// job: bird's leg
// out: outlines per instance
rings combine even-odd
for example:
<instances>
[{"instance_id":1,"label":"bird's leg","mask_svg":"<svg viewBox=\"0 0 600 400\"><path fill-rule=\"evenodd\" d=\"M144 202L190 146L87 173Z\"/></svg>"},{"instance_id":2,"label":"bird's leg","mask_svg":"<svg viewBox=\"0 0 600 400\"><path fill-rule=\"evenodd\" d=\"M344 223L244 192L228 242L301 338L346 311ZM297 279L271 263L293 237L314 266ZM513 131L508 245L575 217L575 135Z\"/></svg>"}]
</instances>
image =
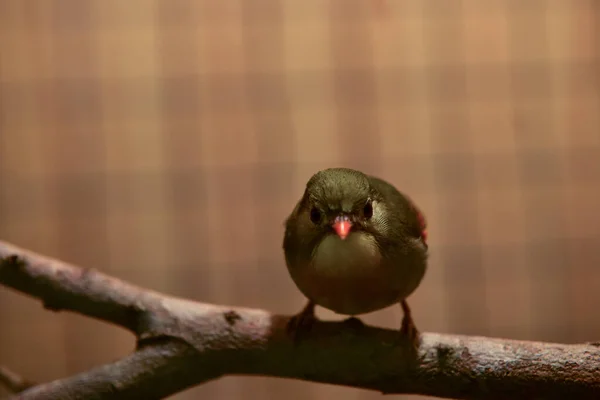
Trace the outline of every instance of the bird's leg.
<instances>
[{"instance_id":1,"label":"bird's leg","mask_svg":"<svg viewBox=\"0 0 600 400\"><path fill-rule=\"evenodd\" d=\"M313 324L316 320L315 311L315 303L309 300L308 302L301 312L294 316L288 321L287 328L288 333L296 340L304 333L307 333L311 328Z\"/></svg>"},{"instance_id":2,"label":"bird's leg","mask_svg":"<svg viewBox=\"0 0 600 400\"><path fill-rule=\"evenodd\" d=\"M416 350L419 346L419 333L414 322L412 318L411 311L405 299L403 299L400 303L403 312L403 316L402 323L400 331L403 336L413 345Z\"/></svg>"}]
</instances>

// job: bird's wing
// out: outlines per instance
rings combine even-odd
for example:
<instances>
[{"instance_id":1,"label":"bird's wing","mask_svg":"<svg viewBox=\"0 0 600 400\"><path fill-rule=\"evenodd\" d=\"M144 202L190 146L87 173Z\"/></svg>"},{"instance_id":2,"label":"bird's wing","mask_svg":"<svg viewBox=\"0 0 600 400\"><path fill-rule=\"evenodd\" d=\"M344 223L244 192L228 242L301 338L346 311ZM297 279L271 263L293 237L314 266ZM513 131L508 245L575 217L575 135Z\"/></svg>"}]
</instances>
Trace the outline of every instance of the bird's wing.
<instances>
[{"instance_id":1,"label":"bird's wing","mask_svg":"<svg viewBox=\"0 0 600 400\"><path fill-rule=\"evenodd\" d=\"M393 185L377 177L369 176L370 181L373 188L382 195L389 208L398 211L392 214L398 219L397 223L401 225L407 226L409 232L417 238L421 238L426 245L427 241L427 221L423 213L409 197L395 188Z\"/></svg>"}]
</instances>

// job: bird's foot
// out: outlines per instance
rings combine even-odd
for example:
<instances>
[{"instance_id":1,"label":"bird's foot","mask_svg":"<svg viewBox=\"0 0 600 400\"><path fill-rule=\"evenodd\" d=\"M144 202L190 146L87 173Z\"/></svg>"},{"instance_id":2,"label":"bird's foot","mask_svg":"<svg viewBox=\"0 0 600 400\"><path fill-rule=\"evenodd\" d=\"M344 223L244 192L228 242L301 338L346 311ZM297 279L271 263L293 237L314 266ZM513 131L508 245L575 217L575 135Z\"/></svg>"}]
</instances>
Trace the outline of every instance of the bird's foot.
<instances>
[{"instance_id":1,"label":"bird's foot","mask_svg":"<svg viewBox=\"0 0 600 400\"><path fill-rule=\"evenodd\" d=\"M420 335L418 330L412 318L411 312L409 306L404 299L401 303L404 315L402 321L400 332L402 338L410 344L412 349L416 352L420 345Z\"/></svg>"},{"instance_id":2,"label":"bird's foot","mask_svg":"<svg viewBox=\"0 0 600 400\"><path fill-rule=\"evenodd\" d=\"M294 316L290 318L287 324L286 328L288 333L296 343L299 341L309 333L314 323L317 319L315 315L314 308L315 307L314 303L309 302L301 312Z\"/></svg>"},{"instance_id":3,"label":"bird's foot","mask_svg":"<svg viewBox=\"0 0 600 400\"><path fill-rule=\"evenodd\" d=\"M405 316L402 321L402 325L400 331L400 333L403 339L409 342L414 350L418 349L420 345L420 335L418 330L412 318Z\"/></svg>"}]
</instances>

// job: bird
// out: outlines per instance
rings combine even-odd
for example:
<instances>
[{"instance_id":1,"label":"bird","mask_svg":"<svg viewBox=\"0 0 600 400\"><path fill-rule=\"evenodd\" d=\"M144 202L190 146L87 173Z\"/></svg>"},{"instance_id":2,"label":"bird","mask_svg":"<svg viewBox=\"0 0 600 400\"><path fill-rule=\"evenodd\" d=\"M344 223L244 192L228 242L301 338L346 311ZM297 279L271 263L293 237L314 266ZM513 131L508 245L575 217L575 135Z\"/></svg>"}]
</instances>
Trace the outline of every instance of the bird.
<instances>
[{"instance_id":1,"label":"bird","mask_svg":"<svg viewBox=\"0 0 600 400\"><path fill-rule=\"evenodd\" d=\"M294 337L309 330L315 320L315 306L320 306L353 319L357 316L398 304L404 312L399 332L417 348L419 344L419 334L406 299L415 291L422 281L427 269L428 251L427 222L422 212L409 197L384 180L351 168L336 167L319 170L308 180L303 195L285 221L283 248L288 271L295 285L308 300L304 308L288 320L287 329Z\"/></svg>"}]
</instances>

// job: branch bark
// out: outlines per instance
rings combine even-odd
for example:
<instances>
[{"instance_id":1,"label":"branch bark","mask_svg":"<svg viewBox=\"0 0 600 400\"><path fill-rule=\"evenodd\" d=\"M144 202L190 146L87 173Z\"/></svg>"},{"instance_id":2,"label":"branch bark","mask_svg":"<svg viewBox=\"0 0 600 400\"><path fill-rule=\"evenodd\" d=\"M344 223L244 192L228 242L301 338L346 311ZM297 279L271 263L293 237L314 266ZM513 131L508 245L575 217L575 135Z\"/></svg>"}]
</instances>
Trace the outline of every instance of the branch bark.
<instances>
[{"instance_id":1,"label":"branch bark","mask_svg":"<svg viewBox=\"0 0 600 400\"><path fill-rule=\"evenodd\" d=\"M5 242L0 242L0 283L41 300L46 308L56 311L68 310L113 323L131 331L138 338L136 350L124 359L66 378L28 388L18 395L22 399L101 399L162 398L193 386L230 374L282 377L378 390L384 393L409 393L461 399L596 399L600 398L600 347L590 344L568 345L430 333L423 333L418 355L411 351L410 345L398 340L398 332L349 322L317 322L308 336L295 344L286 333L285 327L290 316L274 315L262 310L206 304L169 296L135 286L90 269L84 269L22 249Z\"/></svg>"}]
</instances>

